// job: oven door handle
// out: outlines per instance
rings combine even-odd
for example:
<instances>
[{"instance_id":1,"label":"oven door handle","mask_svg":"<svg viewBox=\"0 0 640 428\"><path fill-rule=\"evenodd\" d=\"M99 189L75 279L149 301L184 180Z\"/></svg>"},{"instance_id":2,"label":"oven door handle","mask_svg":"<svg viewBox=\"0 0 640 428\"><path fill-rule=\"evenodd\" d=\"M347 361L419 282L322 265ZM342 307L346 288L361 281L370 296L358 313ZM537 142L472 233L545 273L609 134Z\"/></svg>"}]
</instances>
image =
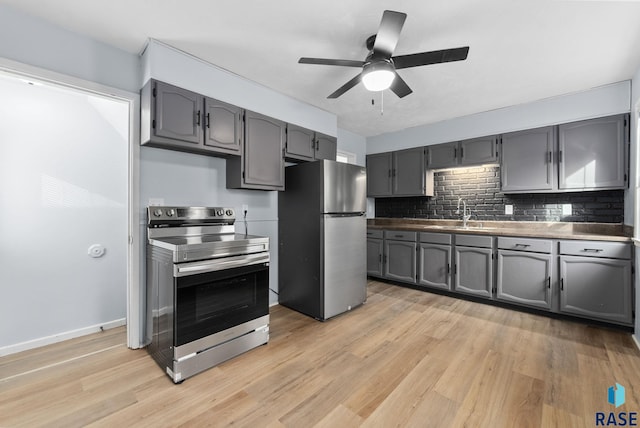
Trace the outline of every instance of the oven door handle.
<instances>
[{"instance_id":1,"label":"oven door handle","mask_svg":"<svg viewBox=\"0 0 640 428\"><path fill-rule=\"evenodd\" d=\"M268 252L262 252L264 253L251 254L229 257L193 262L178 264L174 264L174 277L179 277L223 270L265 263L269 263L270 257Z\"/></svg>"}]
</instances>

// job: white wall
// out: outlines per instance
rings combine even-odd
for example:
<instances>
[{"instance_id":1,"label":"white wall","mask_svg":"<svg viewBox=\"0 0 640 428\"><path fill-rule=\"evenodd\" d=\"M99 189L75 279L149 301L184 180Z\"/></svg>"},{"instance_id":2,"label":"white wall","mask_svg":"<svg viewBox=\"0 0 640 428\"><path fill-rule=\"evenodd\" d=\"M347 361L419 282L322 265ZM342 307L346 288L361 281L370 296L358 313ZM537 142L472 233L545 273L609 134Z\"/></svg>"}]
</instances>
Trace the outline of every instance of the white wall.
<instances>
[{"instance_id":1,"label":"white wall","mask_svg":"<svg viewBox=\"0 0 640 428\"><path fill-rule=\"evenodd\" d=\"M0 5L0 57L12 60L109 86L134 92L139 92L139 57L53 25L41 19L22 13L4 5Z\"/></svg>"},{"instance_id":2,"label":"white wall","mask_svg":"<svg viewBox=\"0 0 640 428\"><path fill-rule=\"evenodd\" d=\"M167 205L231 206L240 214L243 203L248 205L248 225L250 234L262 235L270 237L271 257L270 283L273 290L278 291L278 230L277 191L239 190L225 189L225 159L152 148L141 147L141 206L146 207L151 199L161 198ZM334 136L338 134L336 116L320 109L311 106L235 75L162 43L151 40L142 57L143 76L140 85L152 78L182 87L250 110ZM346 150L357 152L364 163L364 139L354 134L340 132L338 144ZM236 230L244 232L243 221L236 221ZM277 295L271 292L270 303L277 302ZM140 213L141 228L145 222L144 211Z\"/></svg>"},{"instance_id":3,"label":"white wall","mask_svg":"<svg viewBox=\"0 0 640 428\"><path fill-rule=\"evenodd\" d=\"M356 154L356 164L362 166L366 166L366 138L357 134L340 128L338 128L337 132L338 146L340 150L342 150Z\"/></svg>"}]
</instances>

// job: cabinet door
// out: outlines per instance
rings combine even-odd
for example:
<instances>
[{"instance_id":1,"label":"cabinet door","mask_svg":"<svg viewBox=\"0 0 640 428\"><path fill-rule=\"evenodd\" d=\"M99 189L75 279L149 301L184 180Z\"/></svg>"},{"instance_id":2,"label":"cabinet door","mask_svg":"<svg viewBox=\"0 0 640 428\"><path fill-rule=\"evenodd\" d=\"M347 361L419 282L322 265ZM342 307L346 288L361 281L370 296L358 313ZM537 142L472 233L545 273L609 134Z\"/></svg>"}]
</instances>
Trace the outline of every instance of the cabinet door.
<instances>
[{"instance_id":1,"label":"cabinet door","mask_svg":"<svg viewBox=\"0 0 640 428\"><path fill-rule=\"evenodd\" d=\"M367 239L367 274L374 276L383 276L383 240L379 239Z\"/></svg>"},{"instance_id":2,"label":"cabinet door","mask_svg":"<svg viewBox=\"0 0 640 428\"><path fill-rule=\"evenodd\" d=\"M625 115L589 120L559 126L559 189L601 189L624 188L626 175L625 158L626 145L625 130Z\"/></svg>"},{"instance_id":3,"label":"cabinet door","mask_svg":"<svg viewBox=\"0 0 640 428\"><path fill-rule=\"evenodd\" d=\"M287 137L285 155L287 158L297 160L312 161L314 158L315 147L314 132L308 129L297 126L288 123L287 128Z\"/></svg>"},{"instance_id":4,"label":"cabinet door","mask_svg":"<svg viewBox=\"0 0 640 428\"><path fill-rule=\"evenodd\" d=\"M492 248L484 248L461 247L455 246L455 253L454 271L455 281L455 291L486 298L492 298L493 278Z\"/></svg>"},{"instance_id":5,"label":"cabinet door","mask_svg":"<svg viewBox=\"0 0 640 428\"><path fill-rule=\"evenodd\" d=\"M398 151L393 153L393 166L392 171L393 195L398 196L409 196L422 195L425 191L425 174L426 170L425 163L426 162L424 148L420 148Z\"/></svg>"},{"instance_id":6,"label":"cabinet door","mask_svg":"<svg viewBox=\"0 0 640 428\"><path fill-rule=\"evenodd\" d=\"M631 262L627 260L621 260L591 257L569 256L560 256L560 311L589 318L616 322L628 325L632 324Z\"/></svg>"},{"instance_id":7,"label":"cabinet door","mask_svg":"<svg viewBox=\"0 0 640 428\"><path fill-rule=\"evenodd\" d=\"M498 161L497 137L493 136L460 141L459 146L459 151L460 165L476 165L494 163Z\"/></svg>"},{"instance_id":8,"label":"cabinet door","mask_svg":"<svg viewBox=\"0 0 640 428\"><path fill-rule=\"evenodd\" d=\"M498 250L497 280L497 299L504 301L546 309L551 309L551 300L552 292L551 288L552 256L548 254L503 250Z\"/></svg>"},{"instance_id":9,"label":"cabinet door","mask_svg":"<svg viewBox=\"0 0 640 428\"><path fill-rule=\"evenodd\" d=\"M557 182L554 165L555 137L555 127L546 127L531 130L509 133L502 136L501 148L502 152L500 169L501 173L502 191L509 193L540 191L551 191L557 188Z\"/></svg>"},{"instance_id":10,"label":"cabinet door","mask_svg":"<svg viewBox=\"0 0 640 428\"><path fill-rule=\"evenodd\" d=\"M392 182L391 178L392 166L392 153L382 153L380 154L368 155L366 158L367 182L367 196L391 196L392 192Z\"/></svg>"},{"instance_id":11,"label":"cabinet door","mask_svg":"<svg viewBox=\"0 0 640 428\"><path fill-rule=\"evenodd\" d=\"M459 144L456 142L452 143L440 144L427 147L428 160L427 165L428 169L445 168L455 166L458 164L459 150Z\"/></svg>"},{"instance_id":12,"label":"cabinet door","mask_svg":"<svg viewBox=\"0 0 640 428\"><path fill-rule=\"evenodd\" d=\"M419 244L418 267L418 284L421 285L447 290L451 290L451 245L445 245L433 244L425 243Z\"/></svg>"},{"instance_id":13,"label":"cabinet door","mask_svg":"<svg viewBox=\"0 0 640 428\"><path fill-rule=\"evenodd\" d=\"M384 240L384 252L386 261L385 266L385 277L391 279L405 282L416 283L416 242Z\"/></svg>"},{"instance_id":14,"label":"cabinet door","mask_svg":"<svg viewBox=\"0 0 640 428\"><path fill-rule=\"evenodd\" d=\"M172 140L176 143L189 147L201 145L202 139L202 103L203 97L198 94L161 82L156 82L154 97L155 98L154 131L155 136Z\"/></svg>"},{"instance_id":15,"label":"cabinet door","mask_svg":"<svg viewBox=\"0 0 640 428\"><path fill-rule=\"evenodd\" d=\"M210 98L205 98L205 116L204 120L205 134L204 142L205 148L211 148L212 151L220 153L229 154L240 155L241 150L242 132L242 108Z\"/></svg>"},{"instance_id":16,"label":"cabinet door","mask_svg":"<svg viewBox=\"0 0 640 428\"><path fill-rule=\"evenodd\" d=\"M315 133L315 152L314 157L317 161L319 159L336 160L337 148L337 139L334 137L319 133Z\"/></svg>"},{"instance_id":17,"label":"cabinet door","mask_svg":"<svg viewBox=\"0 0 640 428\"><path fill-rule=\"evenodd\" d=\"M253 112L245 111L245 140L243 156L244 165L243 180L247 188L254 186L259 189L284 190L284 163L285 123L281 121Z\"/></svg>"}]
</instances>

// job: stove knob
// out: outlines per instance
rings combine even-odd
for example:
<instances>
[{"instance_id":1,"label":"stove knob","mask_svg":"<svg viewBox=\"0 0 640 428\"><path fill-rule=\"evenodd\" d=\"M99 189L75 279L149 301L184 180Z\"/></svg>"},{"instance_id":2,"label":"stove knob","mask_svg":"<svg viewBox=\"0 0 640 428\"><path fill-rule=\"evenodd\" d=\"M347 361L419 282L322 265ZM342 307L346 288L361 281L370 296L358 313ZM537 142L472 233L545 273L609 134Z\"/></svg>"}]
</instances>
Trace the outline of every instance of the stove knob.
<instances>
[{"instance_id":1,"label":"stove knob","mask_svg":"<svg viewBox=\"0 0 640 428\"><path fill-rule=\"evenodd\" d=\"M222 216L224 215L224 211L223 209L219 209L216 211L216 215L218 216Z\"/></svg>"},{"instance_id":2,"label":"stove knob","mask_svg":"<svg viewBox=\"0 0 640 428\"><path fill-rule=\"evenodd\" d=\"M173 209L169 209L169 211L168 209L166 213L167 215L167 216L171 217L175 215L175 211Z\"/></svg>"},{"instance_id":3,"label":"stove knob","mask_svg":"<svg viewBox=\"0 0 640 428\"><path fill-rule=\"evenodd\" d=\"M159 217L162 215L162 210L160 209L155 209L153 212L154 216Z\"/></svg>"},{"instance_id":4,"label":"stove knob","mask_svg":"<svg viewBox=\"0 0 640 428\"><path fill-rule=\"evenodd\" d=\"M226 215L229 216L233 216L234 212L233 214L233 210L229 209L226 210Z\"/></svg>"}]
</instances>

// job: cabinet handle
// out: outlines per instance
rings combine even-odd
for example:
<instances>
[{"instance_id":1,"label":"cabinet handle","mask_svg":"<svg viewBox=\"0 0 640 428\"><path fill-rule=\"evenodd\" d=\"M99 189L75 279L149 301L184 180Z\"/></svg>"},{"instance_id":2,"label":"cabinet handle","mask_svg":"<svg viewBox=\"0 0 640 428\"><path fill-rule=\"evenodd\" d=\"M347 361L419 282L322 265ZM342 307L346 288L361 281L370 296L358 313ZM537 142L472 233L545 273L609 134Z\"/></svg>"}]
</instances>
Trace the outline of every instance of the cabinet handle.
<instances>
[{"instance_id":1,"label":"cabinet handle","mask_svg":"<svg viewBox=\"0 0 640 428\"><path fill-rule=\"evenodd\" d=\"M458 275L457 274L457 264L454 264L454 274Z\"/></svg>"},{"instance_id":2,"label":"cabinet handle","mask_svg":"<svg viewBox=\"0 0 640 428\"><path fill-rule=\"evenodd\" d=\"M200 117L201 113L199 109L197 112L196 118L197 117L196 125L199 126L200 126Z\"/></svg>"},{"instance_id":3,"label":"cabinet handle","mask_svg":"<svg viewBox=\"0 0 640 428\"><path fill-rule=\"evenodd\" d=\"M561 163L563 160L563 153L561 149L559 152L558 162Z\"/></svg>"},{"instance_id":4,"label":"cabinet handle","mask_svg":"<svg viewBox=\"0 0 640 428\"><path fill-rule=\"evenodd\" d=\"M379 262L382 263L383 259L383 257L381 253L379 256Z\"/></svg>"},{"instance_id":5,"label":"cabinet handle","mask_svg":"<svg viewBox=\"0 0 640 428\"><path fill-rule=\"evenodd\" d=\"M404 236L405 235L400 235L396 234L398 235L393 235L397 238L403 238Z\"/></svg>"},{"instance_id":6,"label":"cabinet handle","mask_svg":"<svg viewBox=\"0 0 640 428\"><path fill-rule=\"evenodd\" d=\"M583 251L586 252L594 252L596 253L604 251L602 250L604 249L590 248L584 248Z\"/></svg>"},{"instance_id":7,"label":"cabinet handle","mask_svg":"<svg viewBox=\"0 0 640 428\"><path fill-rule=\"evenodd\" d=\"M392 171L390 168L388 171L388 176L391 177L392 177Z\"/></svg>"},{"instance_id":8,"label":"cabinet handle","mask_svg":"<svg viewBox=\"0 0 640 428\"><path fill-rule=\"evenodd\" d=\"M209 128L210 128L210 113L207 113L206 118L206 127Z\"/></svg>"},{"instance_id":9,"label":"cabinet handle","mask_svg":"<svg viewBox=\"0 0 640 428\"><path fill-rule=\"evenodd\" d=\"M383 262L385 265L387 261L387 257L386 253L383 257Z\"/></svg>"},{"instance_id":10,"label":"cabinet handle","mask_svg":"<svg viewBox=\"0 0 640 428\"><path fill-rule=\"evenodd\" d=\"M552 163L552 153L550 150L548 153L548 163Z\"/></svg>"},{"instance_id":11,"label":"cabinet handle","mask_svg":"<svg viewBox=\"0 0 640 428\"><path fill-rule=\"evenodd\" d=\"M457 158L457 148L454 148L454 159Z\"/></svg>"},{"instance_id":12,"label":"cabinet handle","mask_svg":"<svg viewBox=\"0 0 640 428\"><path fill-rule=\"evenodd\" d=\"M562 291L564 288L564 281L562 277L560 280L561 288Z\"/></svg>"},{"instance_id":13,"label":"cabinet handle","mask_svg":"<svg viewBox=\"0 0 640 428\"><path fill-rule=\"evenodd\" d=\"M519 247L526 248L532 246L529 244L522 244L519 243L515 244L515 247Z\"/></svg>"},{"instance_id":14,"label":"cabinet handle","mask_svg":"<svg viewBox=\"0 0 640 428\"><path fill-rule=\"evenodd\" d=\"M462 158L464 157L463 152L463 147L461 147L460 150L460 157Z\"/></svg>"},{"instance_id":15,"label":"cabinet handle","mask_svg":"<svg viewBox=\"0 0 640 428\"><path fill-rule=\"evenodd\" d=\"M316 151L319 151L319 140L315 140L315 147Z\"/></svg>"},{"instance_id":16,"label":"cabinet handle","mask_svg":"<svg viewBox=\"0 0 640 428\"><path fill-rule=\"evenodd\" d=\"M551 277L549 276L547 280L549 290L551 287Z\"/></svg>"},{"instance_id":17,"label":"cabinet handle","mask_svg":"<svg viewBox=\"0 0 640 428\"><path fill-rule=\"evenodd\" d=\"M450 264L447 264L447 274L450 274Z\"/></svg>"},{"instance_id":18,"label":"cabinet handle","mask_svg":"<svg viewBox=\"0 0 640 428\"><path fill-rule=\"evenodd\" d=\"M395 167L392 171L392 177L395 177L396 175L396 171Z\"/></svg>"}]
</instances>

